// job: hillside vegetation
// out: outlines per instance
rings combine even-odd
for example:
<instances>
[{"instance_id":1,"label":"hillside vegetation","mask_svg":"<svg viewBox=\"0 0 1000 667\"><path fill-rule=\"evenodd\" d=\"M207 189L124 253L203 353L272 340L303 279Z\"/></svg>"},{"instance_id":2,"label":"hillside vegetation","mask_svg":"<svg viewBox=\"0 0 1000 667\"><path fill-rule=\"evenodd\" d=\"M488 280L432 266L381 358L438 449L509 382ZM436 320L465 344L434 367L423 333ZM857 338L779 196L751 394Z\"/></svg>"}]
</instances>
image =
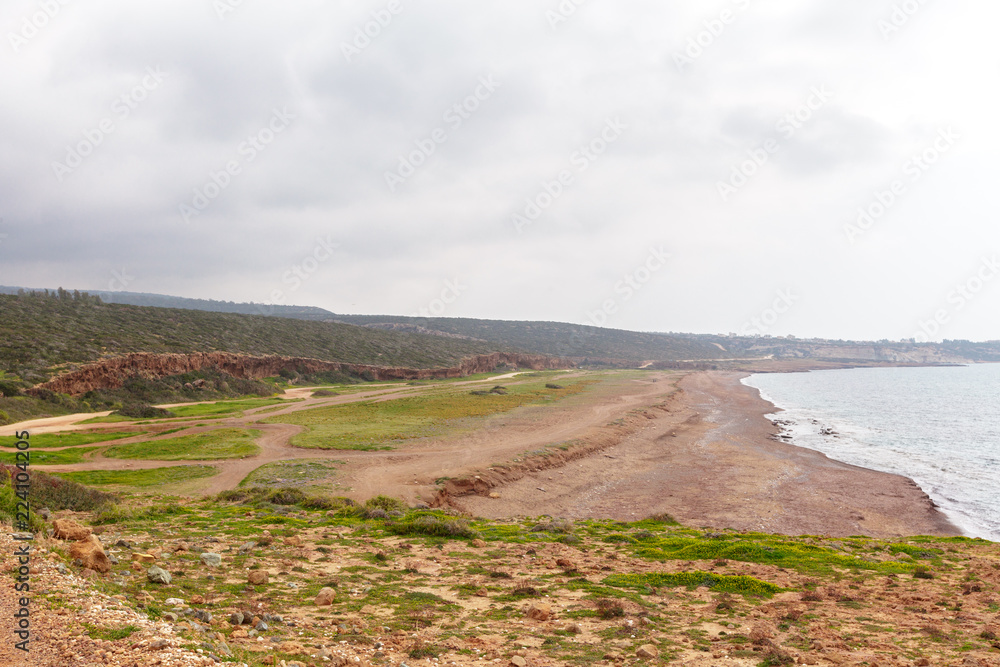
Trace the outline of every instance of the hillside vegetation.
<instances>
[{"instance_id":1,"label":"hillside vegetation","mask_svg":"<svg viewBox=\"0 0 1000 667\"><path fill-rule=\"evenodd\" d=\"M254 355L279 355L368 364L422 368L449 366L468 356L496 351L499 345L416 334L380 331L343 324L305 321L295 319L108 304L86 294L61 292L52 296L37 293L24 296L0 295L0 372L34 384L47 380L60 371L107 356L132 352L177 353L221 351Z\"/></svg>"},{"instance_id":2,"label":"hillside vegetation","mask_svg":"<svg viewBox=\"0 0 1000 667\"><path fill-rule=\"evenodd\" d=\"M420 318L389 316L337 315L338 321L370 327L405 324L511 347L539 354L594 360L618 360L624 362L710 360L732 356L711 342L666 334L646 333L554 322L500 321L459 318Z\"/></svg>"}]
</instances>

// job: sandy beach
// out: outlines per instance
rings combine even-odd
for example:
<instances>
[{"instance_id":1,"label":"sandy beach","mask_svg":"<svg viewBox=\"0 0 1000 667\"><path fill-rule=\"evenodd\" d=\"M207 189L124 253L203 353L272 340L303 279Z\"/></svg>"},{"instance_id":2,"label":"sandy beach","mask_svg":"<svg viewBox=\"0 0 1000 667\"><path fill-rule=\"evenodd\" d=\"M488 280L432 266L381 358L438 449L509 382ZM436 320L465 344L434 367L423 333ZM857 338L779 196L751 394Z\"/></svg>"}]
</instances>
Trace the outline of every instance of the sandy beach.
<instances>
[{"instance_id":1,"label":"sandy beach","mask_svg":"<svg viewBox=\"0 0 1000 667\"><path fill-rule=\"evenodd\" d=\"M544 468L492 490L499 498L473 494L453 499L451 503L481 517L499 518L512 515L548 515L572 518L603 518L634 520L660 513L670 514L685 525L792 534L889 537L920 534L935 535L961 535L912 479L844 464L817 452L774 440L778 429L764 416L776 410L757 391L740 383L746 373L713 371L688 374L678 384L679 391L668 408L617 443L559 467Z\"/></svg>"}]
</instances>

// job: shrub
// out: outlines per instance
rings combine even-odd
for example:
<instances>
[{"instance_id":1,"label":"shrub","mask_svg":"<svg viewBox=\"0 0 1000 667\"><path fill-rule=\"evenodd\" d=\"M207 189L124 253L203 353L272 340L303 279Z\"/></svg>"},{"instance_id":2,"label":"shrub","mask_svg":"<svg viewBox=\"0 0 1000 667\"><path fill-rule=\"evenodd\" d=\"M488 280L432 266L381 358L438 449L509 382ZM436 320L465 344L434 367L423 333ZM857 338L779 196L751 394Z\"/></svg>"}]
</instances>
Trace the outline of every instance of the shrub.
<instances>
[{"instance_id":1,"label":"shrub","mask_svg":"<svg viewBox=\"0 0 1000 667\"><path fill-rule=\"evenodd\" d=\"M549 383L544 386L548 389L551 389L555 390L564 389L564 387L560 385L556 384Z\"/></svg>"},{"instance_id":2,"label":"shrub","mask_svg":"<svg viewBox=\"0 0 1000 667\"><path fill-rule=\"evenodd\" d=\"M266 501L276 505L287 506L300 504L309 498L302 490L286 487L282 487L270 492L266 497Z\"/></svg>"},{"instance_id":3,"label":"shrub","mask_svg":"<svg viewBox=\"0 0 1000 667\"><path fill-rule=\"evenodd\" d=\"M459 519L445 519L433 516L423 515L412 521L390 523L388 527L391 532L398 535L421 535L437 537L474 539L478 534L469 526L467 521Z\"/></svg>"},{"instance_id":4,"label":"shrub","mask_svg":"<svg viewBox=\"0 0 1000 667\"><path fill-rule=\"evenodd\" d=\"M117 501L117 496L87 487L78 483L43 473L34 471L30 473L31 485L29 500L32 508L48 508L53 511L66 510L81 511L93 511ZM0 464L0 486L5 485L10 486L10 478L18 473L17 467Z\"/></svg>"},{"instance_id":5,"label":"shrub","mask_svg":"<svg viewBox=\"0 0 1000 667\"><path fill-rule=\"evenodd\" d=\"M335 397L340 395L339 393L331 390L325 389L321 389L313 392L312 397L316 398Z\"/></svg>"},{"instance_id":6,"label":"shrub","mask_svg":"<svg viewBox=\"0 0 1000 667\"><path fill-rule=\"evenodd\" d=\"M378 508L388 513L396 511L404 512L408 509L405 503L401 500L383 495L380 495L370 499L365 504L365 508L372 509Z\"/></svg>"},{"instance_id":7,"label":"shrub","mask_svg":"<svg viewBox=\"0 0 1000 667\"><path fill-rule=\"evenodd\" d=\"M933 579L934 575L924 566L920 566L914 569L913 576L916 579Z\"/></svg>"},{"instance_id":8,"label":"shrub","mask_svg":"<svg viewBox=\"0 0 1000 667\"><path fill-rule=\"evenodd\" d=\"M164 409L155 407L147 403L135 401L126 401L121 408L112 414L137 419L150 419L175 417L174 413Z\"/></svg>"},{"instance_id":9,"label":"shrub","mask_svg":"<svg viewBox=\"0 0 1000 667\"><path fill-rule=\"evenodd\" d=\"M6 425L12 423L12 420L8 414L8 413L3 410L0 410L0 425ZM0 392L0 395L2 395L2 392Z\"/></svg>"},{"instance_id":10,"label":"shrub","mask_svg":"<svg viewBox=\"0 0 1000 667\"><path fill-rule=\"evenodd\" d=\"M606 620L624 616L625 612L621 602L618 600L607 598L601 598L596 601L596 604L599 617Z\"/></svg>"}]
</instances>

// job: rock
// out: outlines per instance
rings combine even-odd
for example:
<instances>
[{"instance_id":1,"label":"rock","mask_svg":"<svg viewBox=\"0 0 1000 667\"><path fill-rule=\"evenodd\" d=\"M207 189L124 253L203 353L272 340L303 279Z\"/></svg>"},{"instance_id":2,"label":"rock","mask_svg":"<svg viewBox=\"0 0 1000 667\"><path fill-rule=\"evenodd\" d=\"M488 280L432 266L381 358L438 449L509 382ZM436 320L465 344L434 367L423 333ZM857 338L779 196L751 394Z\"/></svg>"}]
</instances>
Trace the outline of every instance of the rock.
<instances>
[{"instance_id":1,"label":"rock","mask_svg":"<svg viewBox=\"0 0 1000 667\"><path fill-rule=\"evenodd\" d=\"M920 658L913 663L918 667L929 667L930 661L926 658Z\"/></svg>"},{"instance_id":2,"label":"rock","mask_svg":"<svg viewBox=\"0 0 1000 667\"><path fill-rule=\"evenodd\" d=\"M159 639L149 644L150 650L160 650L169 647L170 645L169 641L165 639Z\"/></svg>"},{"instance_id":3,"label":"rock","mask_svg":"<svg viewBox=\"0 0 1000 667\"><path fill-rule=\"evenodd\" d=\"M191 599L191 604L204 604L205 600L203 596L199 595L194 595Z\"/></svg>"},{"instance_id":4,"label":"rock","mask_svg":"<svg viewBox=\"0 0 1000 667\"><path fill-rule=\"evenodd\" d=\"M576 566L572 561L562 558L556 559L556 565L562 568L566 569L575 570Z\"/></svg>"},{"instance_id":5,"label":"rock","mask_svg":"<svg viewBox=\"0 0 1000 667\"><path fill-rule=\"evenodd\" d=\"M230 616L229 620L230 624L238 626L243 624L243 612L235 612Z\"/></svg>"},{"instance_id":6,"label":"rock","mask_svg":"<svg viewBox=\"0 0 1000 667\"><path fill-rule=\"evenodd\" d=\"M581 625L576 623L570 623L565 626L564 630L569 633L578 635L583 633L583 629Z\"/></svg>"},{"instance_id":7,"label":"rock","mask_svg":"<svg viewBox=\"0 0 1000 667\"><path fill-rule=\"evenodd\" d=\"M269 574L265 571L250 571L248 578L249 583L255 585L263 585L269 583Z\"/></svg>"},{"instance_id":8,"label":"rock","mask_svg":"<svg viewBox=\"0 0 1000 667\"><path fill-rule=\"evenodd\" d=\"M498 499L502 496L497 492L492 492L489 494L489 498L494 499Z\"/></svg>"},{"instance_id":9,"label":"rock","mask_svg":"<svg viewBox=\"0 0 1000 667\"><path fill-rule=\"evenodd\" d=\"M241 639L242 638L248 638L249 635L247 631L240 628L238 628L231 633L231 638Z\"/></svg>"},{"instance_id":10,"label":"rock","mask_svg":"<svg viewBox=\"0 0 1000 667\"><path fill-rule=\"evenodd\" d=\"M244 555L248 554L256 548L257 544L254 540L246 543L239 547L238 552L239 555Z\"/></svg>"},{"instance_id":11,"label":"rock","mask_svg":"<svg viewBox=\"0 0 1000 667\"><path fill-rule=\"evenodd\" d=\"M147 578L152 583L167 585L171 583L172 578L170 574L164 570L156 566L153 566L147 570Z\"/></svg>"},{"instance_id":12,"label":"rock","mask_svg":"<svg viewBox=\"0 0 1000 667\"><path fill-rule=\"evenodd\" d=\"M485 548L487 545L485 541L481 539L473 539L470 544L474 548Z\"/></svg>"},{"instance_id":13,"label":"rock","mask_svg":"<svg viewBox=\"0 0 1000 667\"><path fill-rule=\"evenodd\" d=\"M514 667L527 667L527 662L525 658L521 656L515 656L511 659L510 664Z\"/></svg>"},{"instance_id":14,"label":"rock","mask_svg":"<svg viewBox=\"0 0 1000 667\"><path fill-rule=\"evenodd\" d=\"M43 508L39 511L39 515L43 520L48 521L52 518L52 514L49 508Z\"/></svg>"},{"instance_id":15,"label":"rock","mask_svg":"<svg viewBox=\"0 0 1000 667\"><path fill-rule=\"evenodd\" d=\"M168 612L163 614L164 619L170 622L176 622L178 619L178 615L172 612Z\"/></svg>"},{"instance_id":16,"label":"rock","mask_svg":"<svg viewBox=\"0 0 1000 667\"><path fill-rule=\"evenodd\" d=\"M175 545L173 549L173 553L185 552L189 551L189 546L182 542Z\"/></svg>"},{"instance_id":17,"label":"rock","mask_svg":"<svg viewBox=\"0 0 1000 667\"><path fill-rule=\"evenodd\" d=\"M92 579L99 576L97 572L88 568L84 568L81 572L80 576L85 579Z\"/></svg>"},{"instance_id":18,"label":"rock","mask_svg":"<svg viewBox=\"0 0 1000 667\"><path fill-rule=\"evenodd\" d=\"M212 553L202 553L200 557L201 562L205 565L209 567L220 567L222 563L222 559L221 555Z\"/></svg>"},{"instance_id":19,"label":"rock","mask_svg":"<svg viewBox=\"0 0 1000 667\"><path fill-rule=\"evenodd\" d=\"M542 621L548 621L552 616L551 606L547 604L540 604L532 605L528 610L526 615L533 620Z\"/></svg>"},{"instance_id":20,"label":"rock","mask_svg":"<svg viewBox=\"0 0 1000 667\"><path fill-rule=\"evenodd\" d=\"M484 587L476 591L475 595L479 597L488 597L488 590Z\"/></svg>"},{"instance_id":21,"label":"rock","mask_svg":"<svg viewBox=\"0 0 1000 667\"><path fill-rule=\"evenodd\" d=\"M133 553L131 556L132 563L149 564L154 563L156 559L152 554Z\"/></svg>"},{"instance_id":22,"label":"rock","mask_svg":"<svg viewBox=\"0 0 1000 667\"><path fill-rule=\"evenodd\" d=\"M331 606L335 598L335 593L333 589L325 586L319 593L315 599L315 604L318 606Z\"/></svg>"},{"instance_id":23,"label":"rock","mask_svg":"<svg viewBox=\"0 0 1000 667\"><path fill-rule=\"evenodd\" d=\"M86 539L75 542L70 546L70 557L81 560L82 568L94 570L101 573L108 573L111 569L111 564L98 538L93 535L89 535Z\"/></svg>"},{"instance_id":24,"label":"rock","mask_svg":"<svg viewBox=\"0 0 1000 667\"><path fill-rule=\"evenodd\" d=\"M56 568L59 573L63 575L67 575L69 572L65 565L62 563L57 563Z\"/></svg>"},{"instance_id":25,"label":"rock","mask_svg":"<svg viewBox=\"0 0 1000 667\"><path fill-rule=\"evenodd\" d=\"M65 519L56 519L53 523L53 536L57 539L72 541L77 541L86 540L93 532L91 528L83 526L71 520Z\"/></svg>"},{"instance_id":26,"label":"rock","mask_svg":"<svg viewBox=\"0 0 1000 667\"><path fill-rule=\"evenodd\" d=\"M637 657L644 659L654 659L658 657L658 651L656 647L650 644L647 644L640 647L636 652Z\"/></svg>"},{"instance_id":27,"label":"rock","mask_svg":"<svg viewBox=\"0 0 1000 667\"><path fill-rule=\"evenodd\" d=\"M178 606L184 604L184 600L177 598L169 598L165 600L164 604L171 606Z\"/></svg>"},{"instance_id":28,"label":"rock","mask_svg":"<svg viewBox=\"0 0 1000 667\"><path fill-rule=\"evenodd\" d=\"M107 554L108 559L109 561L112 565L116 565L120 564L119 560L112 554Z\"/></svg>"},{"instance_id":29,"label":"rock","mask_svg":"<svg viewBox=\"0 0 1000 667\"><path fill-rule=\"evenodd\" d=\"M297 536L292 536L284 539L283 542L286 546L298 547L302 546L302 540Z\"/></svg>"}]
</instances>

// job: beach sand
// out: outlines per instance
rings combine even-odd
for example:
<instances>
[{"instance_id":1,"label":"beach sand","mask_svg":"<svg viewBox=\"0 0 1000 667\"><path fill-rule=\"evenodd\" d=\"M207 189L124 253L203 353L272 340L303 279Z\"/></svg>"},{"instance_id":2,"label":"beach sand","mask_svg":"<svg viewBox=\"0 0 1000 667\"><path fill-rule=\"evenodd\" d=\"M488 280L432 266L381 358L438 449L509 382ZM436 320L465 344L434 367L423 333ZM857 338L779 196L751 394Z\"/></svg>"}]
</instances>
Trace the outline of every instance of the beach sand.
<instances>
[{"instance_id":1,"label":"beach sand","mask_svg":"<svg viewBox=\"0 0 1000 667\"><path fill-rule=\"evenodd\" d=\"M669 409L614 445L559 467L540 469L492 491L500 498L472 495L452 499L451 504L478 516L497 518L514 515L637 520L665 512L687 526L794 534L889 537L915 535L961 535L912 479L870 470L835 461L820 453L774 440L778 430L765 416L776 408L740 381L747 373L711 371L688 374L677 384L682 392L670 401Z\"/></svg>"}]
</instances>

